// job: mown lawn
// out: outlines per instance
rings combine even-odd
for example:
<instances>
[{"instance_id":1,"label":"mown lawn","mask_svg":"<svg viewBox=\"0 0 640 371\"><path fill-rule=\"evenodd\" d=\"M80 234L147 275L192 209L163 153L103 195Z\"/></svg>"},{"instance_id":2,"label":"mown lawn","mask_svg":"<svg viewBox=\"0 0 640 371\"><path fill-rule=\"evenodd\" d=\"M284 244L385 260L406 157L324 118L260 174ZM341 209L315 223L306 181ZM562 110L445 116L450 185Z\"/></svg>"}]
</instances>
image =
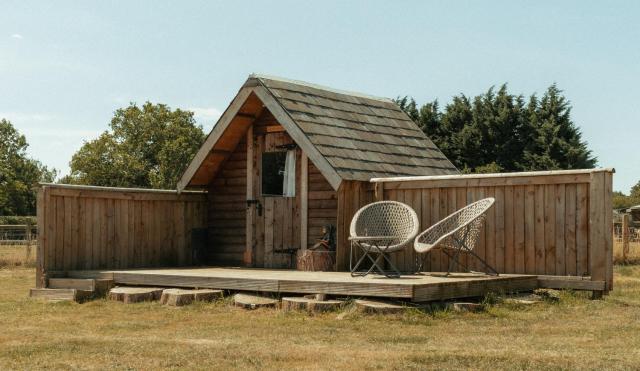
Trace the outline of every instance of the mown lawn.
<instances>
[{"instance_id":1,"label":"mown lawn","mask_svg":"<svg viewBox=\"0 0 640 371\"><path fill-rule=\"evenodd\" d=\"M214 368L271 369L540 369L637 369L640 364L640 266L616 267L615 290L605 300L591 301L585 293L562 292L560 303L547 302L531 307L495 304L482 313L453 313L442 310L427 312L413 311L403 315L362 315L348 308L343 311L314 316L271 310L248 311L232 307L228 301L177 308L164 307L154 302L130 305L99 300L83 304L67 303L44 303L28 299L27 294L34 281L33 269L16 267L0 269L0 369L210 369Z\"/></svg>"}]
</instances>

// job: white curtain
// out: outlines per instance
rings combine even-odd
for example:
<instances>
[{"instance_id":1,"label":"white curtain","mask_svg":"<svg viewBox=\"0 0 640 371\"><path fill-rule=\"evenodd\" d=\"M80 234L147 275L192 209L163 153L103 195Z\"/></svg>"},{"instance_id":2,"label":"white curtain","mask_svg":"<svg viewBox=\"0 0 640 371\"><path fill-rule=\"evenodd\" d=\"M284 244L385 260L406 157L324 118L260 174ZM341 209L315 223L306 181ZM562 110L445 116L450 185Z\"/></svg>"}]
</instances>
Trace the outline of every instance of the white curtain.
<instances>
[{"instance_id":1,"label":"white curtain","mask_svg":"<svg viewBox=\"0 0 640 371\"><path fill-rule=\"evenodd\" d=\"M296 159L296 155L295 150L289 150L286 155L284 176L283 183L283 196L288 197L295 197L295 177Z\"/></svg>"}]
</instances>

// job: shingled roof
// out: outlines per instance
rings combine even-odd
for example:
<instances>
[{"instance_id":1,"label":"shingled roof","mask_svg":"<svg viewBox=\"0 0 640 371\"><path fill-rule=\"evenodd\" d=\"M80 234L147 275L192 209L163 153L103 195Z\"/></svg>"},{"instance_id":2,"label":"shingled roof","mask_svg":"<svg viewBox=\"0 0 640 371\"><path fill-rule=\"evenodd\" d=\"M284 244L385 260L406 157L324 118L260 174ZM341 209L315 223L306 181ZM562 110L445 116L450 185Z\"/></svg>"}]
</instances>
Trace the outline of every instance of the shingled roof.
<instances>
[{"instance_id":1,"label":"shingled roof","mask_svg":"<svg viewBox=\"0 0 640 371\"><path fill-rule=\"evenodd\" d=\"M458 174L458 170L410 118L391 99L374 97L362 94L342 91L302 82L261 75L251 75L236 98L241 95L243 89L252 89L258 98L273 114L303 150L309 149L319 155L340 179L366 181L374 178L396 176L436 175ZM225 123L224 116L232 113L228 109L207 139L208 143L216 130L221 129L219 125ZM183 186L192 185L188 168L181 182ZM211 151L213 147L205 143L201 151ZM329 171L328 167L316 164L320 170ZM196 155L194 161L202 161L205 157ZM236 111L242 111L242 104L237 103ZM192 162L191 167L200 165ZM314 156L309 156L314 163Z\"/></svg>"}]
</instances>

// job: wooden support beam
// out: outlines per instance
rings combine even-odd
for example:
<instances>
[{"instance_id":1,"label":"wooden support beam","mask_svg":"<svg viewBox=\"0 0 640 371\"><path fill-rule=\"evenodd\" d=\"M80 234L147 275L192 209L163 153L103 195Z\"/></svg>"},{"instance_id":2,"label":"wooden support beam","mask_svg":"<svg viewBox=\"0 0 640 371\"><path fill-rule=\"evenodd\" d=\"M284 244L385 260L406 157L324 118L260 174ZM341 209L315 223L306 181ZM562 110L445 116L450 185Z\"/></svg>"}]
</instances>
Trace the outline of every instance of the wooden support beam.
<instances>
[{"instance_id":1,"label":"wooden support beam","mask_svg":"<svg viewBox=\"0 0 640 371\"><path fill-rule=\"evenodd\" d=\"M622 215L622 247L623 261L627 262L627 258L629 251L629 240L630 236L629 231L629 225L630 215L626 213Z\"/></svg>"},{"instance_id":2,"label":"wooden support beam","mask_svg":"<svg viewBox=\"0 0 640 371\"><path fill-rule=\"evenodd\" d=\"M308 158L304 152L301 153L300 176L300 234L301 232L300 238L302 250L306 250L308 243Z\"/></svg>"},{"instance_id":3,"label":"wooden support beam","mask_svg":"<svg viewBox=\"0 0 640 371\"><path fill-rule=\"evenodd\" d=\"M246 211L246 240L245 249L243 257L243 262L245 266L249 267L253 266L255 260L254 253L256 244L255 237L255 205L248 205ZM254 153L255 149L253 125L248 128L246 135L247 148L246 171L246 200L252 200L255 198L254 187L254 161Z\"/></svg>"}]
</instances>

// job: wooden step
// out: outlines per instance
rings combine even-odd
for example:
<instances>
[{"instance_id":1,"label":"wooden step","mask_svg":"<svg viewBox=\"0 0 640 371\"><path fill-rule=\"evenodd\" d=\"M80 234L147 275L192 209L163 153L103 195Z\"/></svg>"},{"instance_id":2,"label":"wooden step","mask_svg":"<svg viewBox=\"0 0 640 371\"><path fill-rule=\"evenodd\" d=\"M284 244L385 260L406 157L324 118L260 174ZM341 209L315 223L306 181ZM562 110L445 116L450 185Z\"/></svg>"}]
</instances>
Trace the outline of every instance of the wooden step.
<instances>
[{"instance_id":1,"label":"wooden step","mask_svg":"<svg viewBox=\"0 0 640 371\"><path fill-rule=\"evenodd\" d=\"M48 288L55 289L72 289L90 291L95 291L96 283L94 279L87 279L65 278L49 278L48 282Z\"/></svg>"},{"instance_id":2,"label":"wooden step","mask_svg":"<svg viewBox=\"0 0 640 371\"><path fill-rule=\"evenodd\" d=\"M388 301L376 300L366 300L360 299L355 301L356 306L358 310L365 313L378 314L395 314L404 312L407 308L406 306L396 303Z\"/></svg>"},{"instance_id":3,"label":"wooden step","mask_svg":"<svg viewBox=\"0 0 640 371\"><path fill-rule=\"evenodd\" d=\"M234 296L234 304L239 307L247 309L255 309L263 307L276 307L279 300L268 297L256 295L246 294L240 293L235 295Z\"/></svg>"},{"instance_id":4,"label":"wooden step","mask_svg":"<svg viewBox=\"0 0 640 371\"><path fill-rule=\"evenodd\" d=\"M223 294L222 290L204 289L195 290L181 289L165 289L163 292L160 300L161 304L173 306L181 306L190 304L195 301L210 302L222 298Z\"/></svg>"},{"instance_id":5,"label":"wooden step","mask_svg":"<svg viewBox=\"0 0 640 371\"><path fill-rule=\"evenodd\" d=\"M151 287L115 287L109 291L108 298L111 300L120 301L126 304L148 301L155 301L159 300L163 292L163 288Z\"/></svg>"},{"instance_id":6,"label":"wooden step","mask_svg":"<svg viewBox=\"0 0 640 371\"><path fill-rule=\"evenodd\" d=\"M287 311L296 310L303 310L311 312L323 312L335 310L339 309L343 304L343 302L338 300L318 300L314 298L302 297L283 297L281 305L283 310Z\"/></svg>"},{"instance_id":7,"label":"wooden step","mask_svg":"<svg viewBox=\"0 0 640 371\"><path fill-rule=\"evenodd\" d=\"M105 296L113 286L113 280L109 279L74 278L49 278L48 288L57 289L74 289L95 292L96 296Z\"/></svg>"},{"instance_id":8,"label":"wooden step","mask_svg":"<svg viewBox=\"0 0 640 371\"><path fill-rule=\"evenodd\" d=\"M93 291L72 289L40 288L34 288L30 290L30 297L33 298L40 299L52 302L63 301L70 301L81 302L88 299L93 296Z\"/></svg>"}]
</instances>

